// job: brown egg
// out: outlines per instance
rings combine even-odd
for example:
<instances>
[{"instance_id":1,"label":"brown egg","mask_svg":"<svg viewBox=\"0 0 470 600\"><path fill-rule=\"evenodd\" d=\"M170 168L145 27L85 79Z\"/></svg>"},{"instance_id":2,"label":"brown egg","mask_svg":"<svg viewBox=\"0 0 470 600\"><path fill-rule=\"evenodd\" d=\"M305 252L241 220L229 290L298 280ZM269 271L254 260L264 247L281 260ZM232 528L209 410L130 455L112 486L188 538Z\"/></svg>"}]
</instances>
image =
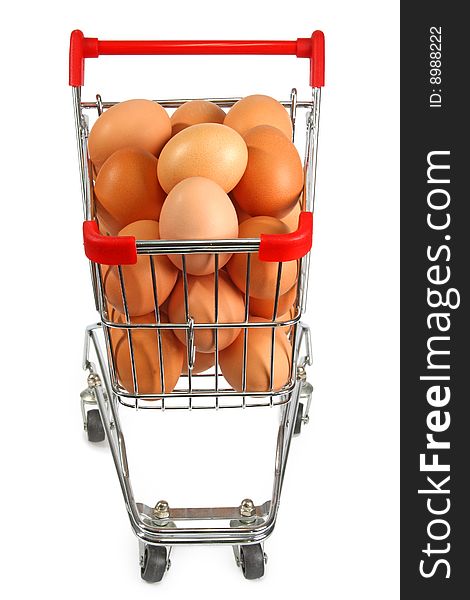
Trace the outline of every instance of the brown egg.
<instances>
[{"instance_id":1,"label":"brown egg","mask_svg":"<svg viewBox=\"0 0 470 600\"><path fill-rule=\"evenodd\" d=\"M304 179L302 163L296 148L292 142L276 128L265 125L261 125L252 129L244 136L248 149L248 162L244 175L232 192L234 199L244 211L253 216L274 216L280 218L288 213L294 206L302 189Z\"/></svg>"},{"instance_id":2,"label":"brown egg","mask_svg":"<svg viewBox=\"0 0 470 600\"><path fill-rule=\"evenodd\" d=\"M283 314L277 317L275 320L279 322L292 320L296 315L296 309L293 305L290 309Z\"/></svg>"},{"instance_id":3,"label":"brown egg","mask_svg":"<svg viewBox=\"0 0 470 600\"><path fill-rule=\"evenodd\" d=\"M111 305L107 303L105 298L106 305L107 320L112 323L125 323L125 317L120 313ZM121 338L123 334L123 330L119 328L109 327L106 329L108 330L113 356L116 349L116 345ZM104 274L104 279L106 276Z\"/></svg>"},{"instance_id":4,"label":"brown egg","mask_svg":"<svg viewBox=\"0 0 470 600\"><path fill-rule=\"evenodd\" d=\"M139 255L136 264L122 266L122 272L125 288L126 298L129 314L134 317L147 314L154 310L155 305L150 257L145 255ZM174 287L177 277L178 271L165 255L152 256L156 281L157 300L159 305L165 301ZM120 312L124 313L124 305L121 290L118 266L112 266L108 271L104 283L105 292L108 302ZM130 224L119 232L120 236L130 235L142 240L159 239L159 227L157 221L141 220Z\"/></svg>"},{"instance_id":5,"label":"brown egg","mask_svg":"<svg viewBox=\"0 0 470 600\"><path fill-rule=\"evenodd\" d=\"M204 100L194 100L185 103L178 107L171 117L172 129L172 136L173 136L189 126L201 123L216 123L223 124L226 114L223 109L216 104L212 102Z\"/></svg>"},{"instance_id":6,"label":"brown egg","mask_svg":"<svg viewBox=\"0 0 470 600\"><path fill-rule=\"evenodd\" d=\"M192 371L192 374L196 374L205 372L212 367L215 363L215 353L209 353L195 352L195 359ZM187 357L187 350L186 346L183 346L184 350L183 366L182 370L182 374L188 374Z\"/></svg>"},{"instance_id":7,"label":"brown egg","mask_svg":"<svg viewBox=\"0 0 470 600\"><path fill-rule=\"evenodd\" d=\"M160 306L159 308L162 315L165 315L165 317L168 317L168 310L169 296Z\"/></svg>"},{"instance_id":8,"label":"brown egg","mask_svg":"<svg viewBox=\"0 0 470 600\"><path fill-rule=\"evenodd\" d=\"M275 296L278 271L278 263L261 261L257 253L252 255L250 273L250 287L249 291L250 297L266 300L274 300ZM259 238L261 233L268 234L284 234L289 232L287 225L275 217L252 217L239 225L239 238ZM225 267L232 280L241 291L245 293L246 280L247 258L246 254L234 254ZM280 295L286 294L295 284L297 277L297 261L288 261L283 263L280 284Z\"/></svg>"},{"instance_id":9,"label":"brown egg","mask_svg":"<svg viewBox=\"0 0 470 600\"><path fill-rule=\"evenodd\" d=\"M106 320L112 323L125 323L125 317L110 304L105 295L103 299L104 303L104 307L106 315ZM108 326L106 328L109 334L110 341L113 354L114 355L117 342L120 340L123 334L123 329ZM100 265L101 269L101 278L104 283L106 280L108 271L113 267L106 265Z\"/></svg>"},{"instance_id":10,"label":"brown egg","mask_svg":"<svg viewBox=\"0 0 470 600\"><path fill-rule=\"evenodd\" d=\"M250 298L249 310L252 315L265 318L269 320L273 320L274 304L274 297L267 299ZM297 291L297 287L295 284L289 291L279 296L277 309L276 320L281 320L279 316L284 314L292 307L296 300Z\"/></svg>"},{"instance_id":11,"label":"brown egg","mask_svg":"<svg viewBox=\"0 0 470 600\"><path fill-rule=\"evenodd\" d=\"M117 310L113 306L108 305L107 313L109 322L115 324L126 324L126 319L125 315ZM155 309L146 315L134 316L129 315L129 322L133 324L156 323ZM114 347L117 342L123 335L127 335L125 329L118 327L109 327L110 336ZM162 323L168 323L168 318L165 312L159 306L159 318Z\"/></svg>"},{"instance_id":12,"label":"brown egg","mask_svg":"<svg viewBox=\"0 0 470 600\"><path fill-rule=\"evenodd\" d=\"M259 392L270 391L272 327L247 329L246 376L246 392ZM244 330L242 330L233 343L219 353L219 362L224 377L234 390L242 391L242 378L244 347ZM292 350L291 345L284 331L276 327L274 338L274 353L273 390L279 390L289 382ZM258 322L262 323L263 319L253 317Z\"/></svg>"},{"instance_id":13,"label":"brown egg","mask_svg":"<svg viewBox=\"0 0 470 600\"><path fill-rule=\"evenodd\" d=\"M214 275L199 276L188 276L188 301L189 315L193 318L195 323L215 323L215 292ZM232 283L226 273L220 271L218 287L218 323L235 323L244 321L245 315L244 301L240 292ZM169 304L169 319L171 323L186 323L185 303L183 281L180 277L170 297ZM215 329L196 329L194 335L194 342L197 351L207 353L215 351ZM218 335L218 344L219 350L231 344L241 329L237 328L220 329ZM175 329L175 334L182 343L187 344L186 330Z\"/></svg>"},{"instance_id":14,"label":"brown egg","mask_svg":"<svg viewBox=\"0 0 470 600\"><path fill-rule=\"evenodd\" d=\"M298 221L301 210L301 206L300 202L296 202L294 206L289 213L280 219L282 221L288 226L291 232L298 230Z\"/></svg>"},{"instance_id":15,"label":"brown egg","mask_svg":"<svg viewBox=\"0 0 470 600\"><path fill-rule=\"evenodd\" d=\"M212 180L201 177L191 177L177 184L169 194L163 206L160 217L160 234L162 239L172 239L176 240L189 239L221 239L238 237L238 224L236 212L230 199L221 187ZM195 254L186 257L186 267L188 273L196 275L204 275L214 272L215 268L214 254ZM182 269L182 256L169 254L169 258L178 268ZM231 253L219 254L219 268L226 264L230 257Z\"/></svg>"},{"instance_id":16,"label":"brown egg","mask_svg":"<svg viewBox=\"0 0 470 600\"><path fill-rule=\"evenodd\" d=\"M89 155L97 173L105 161L115 151L128 146L136 146L157 156L171 135L171 123L168 115L162 106L149 100L137 99L119 103L109 108L97 119L90 132L88 140Z\"/></svg>"},{"instance_id":17,"label":"brown egg","mask_svg":"<svg viewBox=\"0 0 470 600\"><path fill-rule=\"evenodd\" d=\"M265 95L252 95L239 100L228 112L225 118L224 124L236 130L243 136L251 129L259 125L268 125L278 128L290 141L292 138L292 125L290 117L287 111L277 100Z\"/></svg>"},{"instance_id":18,"label":"brown egg","mask_svg":"<svg viewBox=\"0 0 470 600\"><path fill-rule=\"evenodd\" d=\"M296 312L297 312L295 307L291 307L286 313L281 315L277 317L276 321L281 322L285 321L289 321L295 318L296 316ZM285 326L280 328L286 333L291 341L290 335L293 329L294 325L289 325L291 326Z\"/></svg>"},{"instance_id":19,"label":"brown egg","mask_svg":"<svg viewBox=\"0 0 470 600\"><path fill-rule=\"evenodd\" d=\"M231 194L228 195L231 197L232 203L235 209L237 214L238 222L240 224L244 221L252 217L250 215L240 208L234 198L229 195Z\"/></svg>"},{"instance_id":20,"label":"brown egg","mask_svg":"<svg viewBox=\"0 0 470 600\"><path fill-rule=\"evenodd\" d=\"M91 160L88 161L89 167L89 172L91 172L91 178L94 180L92 181L96 181L97 176L98 172L97 172L96 168L91 161Z\"/></svg>"},{"instance_id":21,"label":"brown egg","mask_svg":"<svg viewBox=\"0 0 470 600\"><path fill-rule=\"evenodd\" d=\"M105 161L97 177L94 189L97 200L97 215L106 225L112 236L131 223L140 220L151 220L158 221L161 209L166 196L158 181L157 174L158 159L152 154L137 147L128 147L116 151Z\"/></svg>"},{"instance_id":22,"label":"brown egg","mask_svg":"<svg viewBox=\"0 0 470 600\"><path fill-rule=\"evenodd\" d=\"M132 372L130 347L127 334L124 330L116 345L115 356L115 363L119 382L130 393L150 394L169 393L174 389L182 370L184 349L170 330L162 329L160 333L163 367L163 387L160 366L160 343L157 329L132 329L131 334L132 350L133 352L138 391L134 389L133 376ZM152 313L131 319L133 323L155 323L155 315L153 311Z\"/></svg>"},{"instance_id":23,"label":"brown egg","mask_svg":"<svg viewBox=\"0 0 470 600\"><path fill-rule=\"evenodd\" d=\"M248 155L246 145L242 137L232 129L221 124L215 123L203 123L190 126L175 135L165 146L161 153L158 168L158 177L161 185L168 194L176 184L187 178L196 176L209 178L219 184L225 192L231 191L240 180L246 168Z\"/></svg>"},{"instance_id":24,"label":"brown egg","mask_svg":"<svg viewBox=\"0 0 470 600\"><path fill-rule=\"evenodd\" d=\"M95 211L97 219L99 231L102 235L108 236L117 235L115 228L114 220L104 208L100 206L96 198L95 199Z\"/></svg>"}]
</instances>

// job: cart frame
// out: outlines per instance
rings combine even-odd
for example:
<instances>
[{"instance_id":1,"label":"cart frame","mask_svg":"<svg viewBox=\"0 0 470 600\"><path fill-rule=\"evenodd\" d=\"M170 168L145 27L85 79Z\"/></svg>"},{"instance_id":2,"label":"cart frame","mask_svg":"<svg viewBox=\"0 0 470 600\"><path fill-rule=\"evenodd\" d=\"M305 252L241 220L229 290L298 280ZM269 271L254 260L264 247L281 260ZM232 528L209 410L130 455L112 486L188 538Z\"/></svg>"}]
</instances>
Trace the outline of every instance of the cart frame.
<instances>
[{"instance_id":1,"label":"cart frame","mask_svg":"<svg viewBox=\"0 0 470 600\"><path fill-rule=\"evenodd\" d=\"M82 393L81 404L85 430L92 428L88 416L97 407L103 432L95 439L107 438L134 533L139 539L142 576L149 581L159 581L170 564L169 558L171 546L185 544L224 544L233 546L236 560L247 578L257 578L265 572L258 561L265 562L263 542L274 530L292 435L299 433L301 424L308 422L312 388L306 380L306 367L312 364L310 330L299 320L306 307L316 175L321 89L324 84L324 36L318 30L309 38L300 38L295 42L227 41L136 41L132 42L106 41L84 37L80 31L73 31L71 37L69 82L72 88L84 218L84 250L89 260L96 307L102 320L86 327L83 362L83 368L88 372L87 389ZM298 231L280 236L262 236L258 239L206 240L136 240L132 238L107 238L101 235L94 220L93 187L87 147L88 125L86 110L97 110L99 115L116 102L103 101L98 94L95 102L81 101L85 58L95 58L102 54L290 54L310 59L311 100L299 100L293 88L290 99L281 102L290 112L294 137L297 108L308 109L303 204ZM245 498L238 506L223 507L174 508L162 499L153 507L136 501L132 490L124 435L119 418L119 405L142 409L200 409L241 408L279 405L281 414L277 441L272 498L258 505ZM272 321L262 323L248 322L248 304L244 322L232 323L193 323L187 311L187 323L165 323L160 320L156 299L156 323L134 325L129 317L121 265L134 264L139 255L155 256L161 254L213 254L215 258L223 252L247 254L247 283L250 276L250 254L258 252L261 259L279 263ZM253 327L272 327L271 368L271 389L267 392L252 392L244 385L241 391L219 389L217 338L219 328L238 327L246 331ZM188 388L165 393L162 374L162 390L154 394L141 394L138 389L132 346L132 330L155 328L158 334L166 329L186 329L188 344ZM216 341L215 389L198 389L192 385L193 335L199 329L213 329ZM293 348L290 381L280 390L273 390L274 333L277 327L291 327ZM277 318L282 261L298 259L300 263L295 316L287 320ZM107 312L101 265L118 265L126 319L124 323L115 324ZM121 330L128 336L134 385L132 393L120 386L113 363L111 336L112 328ZM163 561L146 577L150 551L165 546ZM228 521L228 527L190 527L186 523L201 521ZM240 98L204 98L224 107L231 107ZM190 99L155 100L166 108L176 108ZM249 545L260 547L262 561L242 552ZM102 349L100 331L104 331L106 354ZM246 353L242 380L246 381ZM171 404L177 398L184 400L181 404ZM183 258L183 278L187 277ZM217 289L218 271L215 275Z\"/></svg>"}]
</instances>

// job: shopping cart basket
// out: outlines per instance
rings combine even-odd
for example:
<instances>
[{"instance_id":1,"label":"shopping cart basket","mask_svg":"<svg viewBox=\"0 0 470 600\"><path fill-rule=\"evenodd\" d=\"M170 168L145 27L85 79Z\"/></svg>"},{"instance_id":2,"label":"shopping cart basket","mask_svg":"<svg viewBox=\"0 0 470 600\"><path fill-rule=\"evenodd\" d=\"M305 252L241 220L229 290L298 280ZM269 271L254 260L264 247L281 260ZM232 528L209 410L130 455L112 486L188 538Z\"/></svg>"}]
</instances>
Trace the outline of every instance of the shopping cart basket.
<instances>
[{"instance_id":1,"label":"shopping cart basket","mask_svg":"<svg viewBox=\"0 0 470 600\"><path fill-rule=\"evenodd\" d=\"M81 395L83 422L90 441L108 441L132 526L139 541L141 575L145 581L159 582L170 565L171 546L185 544L223 544L232 545L237 563L248 580L263 576L266 559L263 542L272 532L276 521L287 458L292 436L300 433L302 424L308 422L312 388L306 379L306 367L311 364L311 345L309 328L299 320L306 306L315 186L321 88L324 84L324 35L316 30L310 38L300 38L295 41L102 41L95 38L85 38L78 29L71 34L69 83L72 87L83 205L85 220L83 227L85 254L89 258L96 307L101 321L86 328L83 367L88 372L87 387ZM301 212L297 231L280 235L261 235L259 239L189 240L137 240L132 237L101 236L96 219L93 197L93 178L87 144L90 112L98 115L115 104L96 95L95 101L82 101L85 59L108 55L162 55L166 54L246 54L291 55L310 60L311 99L301 100L293 88L289 99L280 102L290 113L295 138L296 117L302 110L306 115L306 139L304 161L305 178ZM281 411L274 468L274 481L271 498L257 506L249 497L230 507L177 508L162 499L151 506L135 501L131 484L124 436L119 415L120 407L161 411L241 409L278 406ZM234 323L218 323L219 255L227 252L246 256L245 320ZM216 268L214 274L214 321L209 323L194 322L188 297L188 281L186 257L195 254L213 254ZM157 295L156 275L152 257L160 255L181 254L185 320L178 323L168 322L160 311ZM129 315L123 266L135 263L139 255L147 255L152 273L155 319L150 323L134 323ZM272 320L265 322L251 321L249 314L250 265L254 253L262 260L277 263L277 278L274 295ZM247 337L256 327L269 328L271 336L269 383L264 391L251 390L247 384ZM225 381L219 367L218 339L221 329L238 328L244 337L241 392L229 387ZM139 393L139 376L134 357L133 340L139 332L146 332L153 337L160 366L161 386L150 393ZM162 337L167 329L184 331L186 336L187 372L170 393L165 391ZM298 275L295 308L288 318L278 316L281 276L284 262L298 260ZM275 334L280 326L288 333L292 348L289 379L279 390L274 384ZM196 334L201 330L211 331L214 338L214 365L210 371L202 374L193 373ZM107 265L117 265L125 319L118 319L107 303L104 282ZM132 384L123 386L115 365L115 336L125 337L129 350ZM230 107L240 98L205 98L224 108ZM178 108L186 99L155 100L168 109ZM194 526L194 522L210 522L210 526ZM105 341L104 351L100 340L103 333ZM91 361L93 351L97 363Z\"/></svg>"}]
</instances>

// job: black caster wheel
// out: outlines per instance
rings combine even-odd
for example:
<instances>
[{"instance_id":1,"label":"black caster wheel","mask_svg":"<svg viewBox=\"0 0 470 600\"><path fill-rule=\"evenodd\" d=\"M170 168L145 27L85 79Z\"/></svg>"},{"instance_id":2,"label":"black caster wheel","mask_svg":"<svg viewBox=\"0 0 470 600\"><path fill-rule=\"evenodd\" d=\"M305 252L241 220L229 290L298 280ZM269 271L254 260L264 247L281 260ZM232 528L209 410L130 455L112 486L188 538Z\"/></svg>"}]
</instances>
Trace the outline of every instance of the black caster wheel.
<instances>
[{"instance_id":1,"label":"black caster wheel","mask_svg":"<svg viewBox=\"0 0 470 600\"><path fill-rule=\"evenodd\" d=\"M153 583L160 582L162 579L169 566L169 562L167 554L167 548L164 546L160 546L146 545L143 558L143 563L141 566L141 576L143 580L149 583Z\"/></svg>"},{"instance_id":2,"label":"black caster wheel","mask_svg":"<svg viewBox=\"0 0 470 600\"><path fill-rule=\"evenodd\" d=\"M88 411L86 416L87 422L87 435L89 441L95 443L104 441L105 437L105 433L103 425L101 419L100 414L98 409L93 409Z\"/></svg>"},{"instance_id":3,"label":"black caster wheel","mask_svg":"<svg viewBox=\"0 0 470 600\"><path fill-rule=\"evenodd\" d=\"M265 565L265 558L263 549L261 544L255 544L249 545L240 546L240 564L244 577L249 580L259 579L264 575Z\"/></svg>"},{"instance_id":4,"label":"black caster wheel","mask_svg":"<svg viewBox=\"0 0 470 600\"><path fill-rule=\"evenodd\" d=\"M294 427L294 435L296 436L300 435L302 428L303 421L302 420L303 416L304 404L299 402L296 415Z\"/></svg>"}]
</instances>

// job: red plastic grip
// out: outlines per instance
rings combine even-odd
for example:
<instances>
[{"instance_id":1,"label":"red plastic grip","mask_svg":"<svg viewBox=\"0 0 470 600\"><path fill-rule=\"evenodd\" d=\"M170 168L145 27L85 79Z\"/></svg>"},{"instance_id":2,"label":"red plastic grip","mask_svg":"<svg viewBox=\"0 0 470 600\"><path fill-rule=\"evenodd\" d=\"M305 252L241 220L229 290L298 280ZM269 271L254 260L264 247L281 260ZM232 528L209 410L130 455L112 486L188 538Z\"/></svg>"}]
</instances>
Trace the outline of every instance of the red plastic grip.
<instances>
[{"instance_id":1,"label":"red plastic grip","mask_svg":"<svg viewBox=\"0 0 470 600\"><path fill-rule=\"evenodd\" d=\"M106 265L116 265L135 264L137 261L137 253L135 236L124 236L120 237L114 236L104 236L99 232L98 225L95 221L85 221L83 224L83 236L85 252L86 256L93 262Z\"/></svg>"},{"instance_id":2,"label":"red plastic grip","mask_svg":"<svg viewBox=\"0 0 470 600\"><path fill-rule=\"evenodd\" d=\"M282 262L299 259L304 256L310 251L312 244L313 220L313 212L300 212L298 224L298 229L294 232L283 234L260 234L259 258L263 261L270 262ZM137 260L136 238L132 236L105 236L100 233L96 221L84 221L83 226L83 236L85 252L88 259L99 264L112 265L136 264Z\"/></svg>"},{"instance_id":3,"label":"red plastic grip","mask_svg":"<svg viewBox=\"0 0 470 600\"><path fill-rule=\"evenodd\" d=\"M323 87L325 84L325 37L323 31L317 30L312 34L311 43L310 68L310 86L316 88Z\"/></svg>"},{"instance_id":4,"label":"red plastic grip","mask_svg":"<svg viewBox=\"0 0 470 600\"><path fill-rule=\"evenodd\" d=\"M296 231L285 234L260 234L260 240L259 257L261 261L272 262L282 262L294 260L301 258L309 252L312 246L313 224L313 213L309 212L301 212L299 216L298 227Z\"/></svg>"},{"instance_id":5,"label":"red plastic grip","mask_svg":"<svg viewBox=\"0 0 470 600\"><path fill-rule=\"evenodd\" d=\"M98 43L99 43L97 38L85 38L83 34L80 30L74 30L71 34L70 38L69 61L69 85L77 87L84 85L84 72L85 58L95 58L99 57Z\"/></svg>"},{"instance_id":6,"label":"red plastic grip","mask_svg":"<svg viewBox=\"0 0 470 600\"><path fill-rule=\"evenodd\" d=\"M294 41L278 41L242 40L225 41L221 40L131 41L101 41L97 38L85 38L81 30L76 30L71 33L69 63L69 86L82 86L84 82L84 66L85 58L96 58L102 55L213 55L217 54L232 55L292 55L302 58L310 58L310 85L314 87L322 87L324 83L324 34L320 31L315 31L310 38L299 38Z\"/></svg>"}]
</instances>

